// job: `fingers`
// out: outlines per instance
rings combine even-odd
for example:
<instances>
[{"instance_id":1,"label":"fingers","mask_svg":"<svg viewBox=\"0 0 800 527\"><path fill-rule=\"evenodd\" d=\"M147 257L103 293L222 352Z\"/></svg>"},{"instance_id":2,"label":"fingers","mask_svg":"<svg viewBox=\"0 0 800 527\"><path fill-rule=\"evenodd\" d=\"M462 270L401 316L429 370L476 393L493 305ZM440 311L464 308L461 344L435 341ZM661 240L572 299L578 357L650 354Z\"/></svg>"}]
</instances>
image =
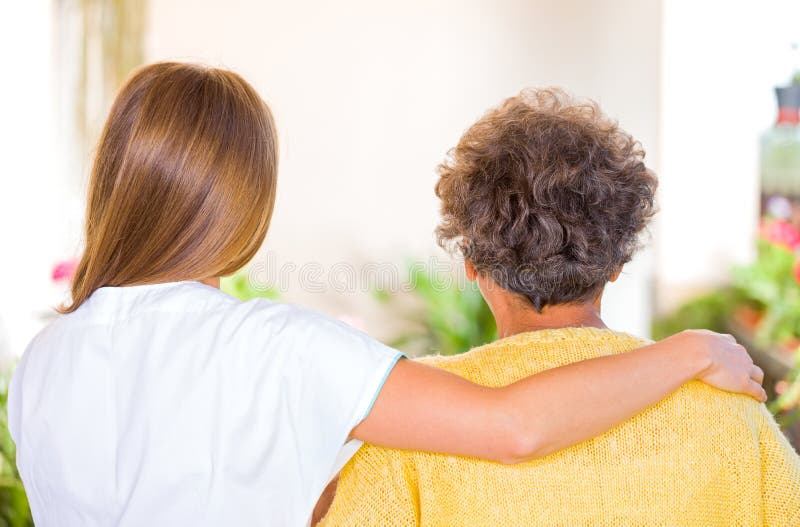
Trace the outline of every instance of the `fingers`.
<instances>
[{"instance_id":1,"label":"fingers","mask_svg":"<svg viewBox=\"0 0 800 527\"><path fill-rule=\"evenodd\" d=\"M737 355L737 360L741 361L741 363L749 368L749 373L754 373L753 367L758 368L755 365L753 360L746 348L740 344L739 344L734 341L734 345L729 348L729 351L736 355Z\"/></svg>"},{"instance_id":2,"label":"fingers","mask_svg":"<svg viewBox=\"0 0 800 527\"><path fill-rule=\"evenodd\" d=\"M750 372L750 378L755 382L759 383L759 385L763 384L764 378L764 373L762 369L756 365L752 365Z\"/></svg>"},{"instance_id":3,"label":"fingers","mask_svg":"<svg viewBox=\"0 0 800 527\"><path fill-rule=\"evenodd\" d=\"M687 329L689 330L684 330L683 333L691 333L710 336L719 335L719 334L710 330L706 329Z\"/></svg>"},{"instance_id":4,"label":"fingers","mask_svg":"<svg viewBox=\"0 0 800 527\"><path fill-rule=\"evenodd\" d=\"M767 395L762 385L764 380L764 374L763 370L752 362L752 358L747 354L750 364L748 388L747 388L746 393L762 403L767 401ZM747 353L746 348L739 346L744 353Z\"/></svg>"},{"instance_id":5,"label":"fingers","mask_svg":"<svg viewBox=\"0 0 800 527\"><path fill-rule=\"evenodd\" d=\"M748 385L745 391L746 394L754 398L760 402L766 402L767 398L766 392L760 384L752 380L750 380Z\"/></svg>"},{"instance_id":6,"label":"fingers","mask_svg":"<svg viewBox=\"0 0 800 527\"><path fill-rule=\"evenodd\" d=\"M735 337L731 334L727 334L717 333L710 330L702 329L696 330L687 330L690 332L701 334L714 338L718 339L722 339L723 341L736 347L742 347L738 342Z\"/></svg>"},{"instance_id":7,"label":"fingers","mask_svg":"<svg viewBox=\"0 0 800 527\"><path fill-rule=\"evenodd\" d=\"M745 347L734 340L732 341L731 341L733 345L731 349L735 352L741 354L745 356L752 362L752 358L750 357L749 353Z\"/></svg>"}]
</instances>

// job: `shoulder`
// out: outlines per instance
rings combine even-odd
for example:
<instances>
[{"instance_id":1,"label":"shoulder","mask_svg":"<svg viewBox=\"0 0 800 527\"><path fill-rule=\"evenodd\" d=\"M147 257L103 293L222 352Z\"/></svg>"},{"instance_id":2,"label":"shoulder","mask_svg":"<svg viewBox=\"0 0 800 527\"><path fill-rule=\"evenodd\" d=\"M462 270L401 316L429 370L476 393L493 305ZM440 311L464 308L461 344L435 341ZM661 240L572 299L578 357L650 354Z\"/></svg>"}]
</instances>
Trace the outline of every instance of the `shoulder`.
<instances>
[{"instance_id":1,"label":"shoulder","mask_svg":"<svg viewBox=\"0 0 800 527\"><path fill-rule=\"evenodd\" d=\"M624 353L645 345L651 342L634 336L605 329L587 328L561 328L563 329L541 330L513 335L472 349L465 353L451 356L431 355L414 359L429 366L445 370L480 384L501 386L542 371L596 357Z\"/></svg>"},{"instance_id":2,"label":"shoulder","mask_svg":"<svg viewBox=\"0 0 800 527\"><path fill-rule=\"evenodd\" d=\"M774 421L765 406L748 396L721 391L698 381L692 381L684 385L661 401L620 426L638 426L643 423L658 423L669 422L677 424L684 430L693 430L707 439L711 436L722 434L740 441L746 439L750 446L756 445L758 437L766 423Z\"/></svg>"},{"instance_id":3,"label":"shoulder","mask_svg":"<svg viewBox=\"0 0 800 527\"><path fill-rule=\"evenodd\" d=\"M340 478L340 488L352 490L358 489L362 493L374 488L393 489L393 494L407 489L415 484L417 468L416 466L417 460L416 452L365 444L353 457L342 470Z\"/></svg>"},{"instance_id":4,"label":"shoulder","mask_svg":"<svg viewBox=\"0 0 800 527\"><path fill-rule=\"evenodd\" d=\"M414 358L415 361L435 368L444 370L466 378L471 378L470 372L478 371L482 368L487 367L498 360L497 353L501 351L501 346L496 342L492 342L472 349L464 353L453 355L446 355L434 354L422 356Z\"/></svg>"},{"instance_id":5,"label":"shoulder","mask_svg":"<svg viewBox=\"0 0 800 527\"><path fill-rule=\"evenodd\" d=\"M369 444L364 444L356 453L342 470L342 477L348 477L352 474L358 477L363 477L369 474L377 474L386 475L388 468L393 467L398 468L406 465L412 460L411 451L390 448Z\"/></svg>"},{"instance_id":6,"label":"shoulder","mask_svg":"<svg viewBox=\"0 0 800 527\"><path fill-rule=\"evenodd\" d=\"M301 333L304 337L310 337L321 334L328 336L339 335L357 336L368 338L364 333L336 319L316 310L295 304L278 302L262 298L253 299L243 302L233 298L222 292L216 293L228 299L219 301L219 306L232 320L246 320L255 325L269 325L276 335Z\"/></svg>"},{"instance_id":7,"label":"shoulder","mask_svg":"<svg viewBox=\"0 0 800 527\"><path fill-rule=\"evenodd\" d=\"M726 416L739 420L754 421L761 418L764 413L768 413L765 405L746 395L728 392L712 387L700 381L692 381L686 383L674 392L652 408L657 410L660 406L669 407L677 406L694 412L722 416ZM721 418L720 423L726 420Z\"/></svg>"},{"instance_id":8,"label":"shoulder","mask_svg":"<svg viewBox=\"0 0 800 527\"><path fill-rule=\"evenodd\" d=\"M237 309L239 316L245 317L254 325L267 328L271 341L289 339L294 343L293 347L297 348L304 345L334 351L340 348L359 348L364 347L388 352L388 348L365 333L343 322L318 311L298 305L274 302L263 299L255 299L241 304Z\"/></svg>"},{"instance_id":9,"label":"shoulder","mask_svg":"<svg viewBox=\"0 0 800 527\"><path fill-rule=\"evenodd\" d=\"M254 343L265 339L274 344L284 338L301 341L305 339L320 338L333 338L337 335L364 335L355 329L320 312L302 306L259 298L241 301L216 288L194 283L189 283L169 292L169 296L153 302L152 312L164 312L165 315L190 318L199 328L202 324L207 324L224 335L236 340L249 339Z\"/></svg>"},{"instance_id":10,"label":"shoulder","mask_svg":"<svg viewBox=\"0 0 800 527\"><path fill-rule=\"evenodd\" d=\"M340 475L334 499L320 526L347 525L357 525L366 527L390 525L415 526L419 524L417 513L419 506L416 471L413 462L413 453L370 445L364 445L343 469Z\"/></svg>"}]
</instances>

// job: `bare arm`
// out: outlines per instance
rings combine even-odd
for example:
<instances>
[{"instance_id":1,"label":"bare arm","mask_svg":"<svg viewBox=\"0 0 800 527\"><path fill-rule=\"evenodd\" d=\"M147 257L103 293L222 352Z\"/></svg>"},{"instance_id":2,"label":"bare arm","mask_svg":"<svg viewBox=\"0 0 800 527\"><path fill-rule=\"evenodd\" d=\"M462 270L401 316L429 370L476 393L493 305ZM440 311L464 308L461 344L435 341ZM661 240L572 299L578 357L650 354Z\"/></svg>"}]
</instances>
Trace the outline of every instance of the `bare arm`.
<instances>
[{"instance_id":1,"label":"bare arm","mask_svg":"<svg viewBox=\"0 0 800 527\"><path fill-rule=\"evenodd\" d=\"M352 437L377 445L477 457L508 463L515 463L542 456L599 435L662 399L687 381L700 380L724 390L744 393L763 401L766 395L760 385L764 375L732 337L700 330L684 332L657 343L628 353L594 359L546 371L502 388L481 387L449 373L402 359L390 374L369 415L352 431Z\"/></svg>"}]
</instances>

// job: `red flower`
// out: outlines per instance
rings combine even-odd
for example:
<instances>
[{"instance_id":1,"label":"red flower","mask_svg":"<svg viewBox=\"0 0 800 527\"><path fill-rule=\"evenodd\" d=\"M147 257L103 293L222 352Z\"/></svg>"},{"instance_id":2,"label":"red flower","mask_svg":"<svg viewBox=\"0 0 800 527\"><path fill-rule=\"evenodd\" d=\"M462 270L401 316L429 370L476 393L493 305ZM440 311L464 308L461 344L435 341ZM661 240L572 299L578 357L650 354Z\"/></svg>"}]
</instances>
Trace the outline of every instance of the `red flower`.
<instances>
[{"instance_id":1,"label":"red flower","mask_svg":"<svg viewBox=\"0 0 800 527\"><path fill-rule=\"evenodd\" d=\"M760 234L762 238L771 243L782 246L794 252L800 249L800 231L790 223L784 220L774 220L762 223L760 230Z\"/></svg>"},{"instance_id":2,"label":"red flower","mask_svg":"<svg viewBox=\"0 0 800 527\"><path fill-rule=\"evenodd\" d=\"M71 282L77 269L78 261L76 260L66 260L57 263L52 269L51 276L52 281L56 283Z\"/></svg>"}]
</instances>

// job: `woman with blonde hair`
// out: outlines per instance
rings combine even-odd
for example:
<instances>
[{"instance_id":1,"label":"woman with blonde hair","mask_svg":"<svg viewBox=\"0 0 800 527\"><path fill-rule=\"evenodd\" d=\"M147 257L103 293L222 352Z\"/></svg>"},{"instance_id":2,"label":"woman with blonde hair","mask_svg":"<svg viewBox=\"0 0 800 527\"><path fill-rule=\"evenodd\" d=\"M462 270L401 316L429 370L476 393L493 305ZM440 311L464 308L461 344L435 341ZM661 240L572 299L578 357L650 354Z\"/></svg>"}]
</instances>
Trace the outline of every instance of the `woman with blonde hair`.
<instances>
[{"instance_id":1,"label":"woman with blonde hair","mask_svg":"<svg viewBox=\"0 0 800 527\"><path fill-rule=\"evenodd\" d=\"M276 131L270 111L253 88L233 72L185 63L158 63L138 70L117 95L100 140L89 184L84 251L72 286L72 303L31 342L13 378L9 399L9 425L18 449L18 463L37 525L82 526L147 525L304 525L332 475L363 441L391 447L426 450L514 463L535 458L598 435L694 379L762 399L761 372L730 336L690 331L622 356L600 358L541 373L503 388L483 388L451 374L400 358L401 354L344 325L306 309L260 300L241 302L218 291L219 279L246 265L263 242L273 210L278 165Z\"/></svg>"}]
</instances>

